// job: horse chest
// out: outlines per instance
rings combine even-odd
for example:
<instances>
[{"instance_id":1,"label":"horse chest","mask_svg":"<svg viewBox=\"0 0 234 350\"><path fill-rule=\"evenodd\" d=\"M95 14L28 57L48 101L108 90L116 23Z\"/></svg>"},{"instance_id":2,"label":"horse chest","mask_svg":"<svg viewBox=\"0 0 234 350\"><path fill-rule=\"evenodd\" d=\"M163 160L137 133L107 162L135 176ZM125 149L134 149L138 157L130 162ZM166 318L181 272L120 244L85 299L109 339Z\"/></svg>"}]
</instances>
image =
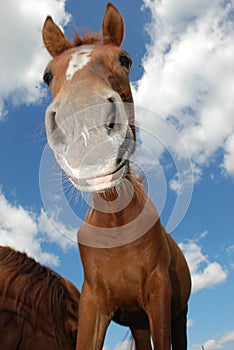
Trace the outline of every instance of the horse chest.
<instances>
[{"instance_id":1,"label":"horse chest","mask_svg":"<svg viewBox=\"0 0 234 350\"><path fill-rule=\"evenodd\" d=\"M136 300L142 299L142 295L145 283L157 266L157 248L154 243L149 244L148 241L150 237L145 237L140 240L133 243L127 246L109 249L101 249L80 245L80 251L85 274L85 279L94 291L100 291L100 294L104 295L105 300L109 299L116 304L129 303L133 305L136 304ZM142 250L142 245L145 248Z\"/></svg>"}]
</instances>

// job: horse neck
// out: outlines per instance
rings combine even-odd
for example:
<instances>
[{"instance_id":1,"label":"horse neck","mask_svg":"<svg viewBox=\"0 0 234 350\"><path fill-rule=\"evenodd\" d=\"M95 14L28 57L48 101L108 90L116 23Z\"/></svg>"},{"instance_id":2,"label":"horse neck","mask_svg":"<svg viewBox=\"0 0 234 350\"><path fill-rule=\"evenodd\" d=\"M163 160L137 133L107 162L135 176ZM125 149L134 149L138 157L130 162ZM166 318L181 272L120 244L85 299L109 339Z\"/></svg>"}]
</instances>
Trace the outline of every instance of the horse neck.
<instances>
[{"instance_id":1,"label":"horse neck","mask_svg":"<svg viewBox=\"0 0 234 350\"><path fill-rule=\"evenodd\" d=\"M86 222L93 226L102 227L117 227L125 225L134 220L144 208L147 198L144 187L141 180L138 179L132 175L129 174L126 178L122 180L120 184L112 189L105 192L99 193L94 193L92 197L92 202L90 210L86 218Z\"/></svg>"},{"instance_id":2,"label":"horse neck","mask_svg":"<svg viewBox=\"0 0 234 350\"><path fill-rule=\"evenodd\" d=\"M103 193L94 193L92 199L93 199L87 216L84 222L78 232L78 241L81 250L88 249L83 246L94 248L112 248L125 245L125 246L143 236L155 225L159 218L155 207L146 194L142 181L140 181L135 177L129 174L117 187Z\"/></svg>"}]
</instances>

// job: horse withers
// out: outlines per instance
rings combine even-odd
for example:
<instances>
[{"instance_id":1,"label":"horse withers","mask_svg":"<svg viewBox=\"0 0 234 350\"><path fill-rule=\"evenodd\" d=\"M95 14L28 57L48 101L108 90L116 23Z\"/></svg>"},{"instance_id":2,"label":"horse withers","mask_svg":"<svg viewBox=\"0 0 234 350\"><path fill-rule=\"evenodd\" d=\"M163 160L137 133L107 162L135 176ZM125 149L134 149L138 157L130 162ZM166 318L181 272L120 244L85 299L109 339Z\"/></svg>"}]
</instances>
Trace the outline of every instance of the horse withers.
<instances>
[{"instance_id":1,"label":"horse withers","mask_svg":"<svg viewBox=\"0 0 234 350\"><path fill-rule=\"evenodd\" d=\"M132 62L129 54L120 47L124 36L124 25L122 17L118 11L112 4L108 2L102 25L102 35L86 33L83 38L77 35L72 43L67 39L51 17L47 17L43 29L43 37L46 48L53 57L44 74L44 80L51 90L53 99L46 112L45 121L48 142L59 164L75 187L82 191L92 192L92 202L84 222L78 231L78 238L80 253L84 270L84 281L80 297L77 344L75 350L101 350L109 322L113 320L130 328L135 341L137 350L152 350L151 337L155 349L160 350L179 350L187 350L186 318L191 285L189 271L184 256L175 242L162 226L155 207L148 197L143 182L130 169L130 156L134 152L136 137L134 122L134 106L128 77Z\"/></svg>"}]
</instances>

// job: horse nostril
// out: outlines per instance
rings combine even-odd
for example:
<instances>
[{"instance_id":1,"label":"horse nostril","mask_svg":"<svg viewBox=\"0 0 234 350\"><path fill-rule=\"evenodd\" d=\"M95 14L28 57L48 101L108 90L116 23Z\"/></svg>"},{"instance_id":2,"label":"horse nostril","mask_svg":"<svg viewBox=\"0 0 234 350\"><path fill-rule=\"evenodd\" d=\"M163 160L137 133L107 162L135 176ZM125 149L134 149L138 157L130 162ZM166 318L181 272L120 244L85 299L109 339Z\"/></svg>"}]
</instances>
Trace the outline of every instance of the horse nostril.
<instances>
[{"instance_id":1,"label":"horse nostril","mask_svg":"<svg viewBox=\"0 0 234 350\"><path fill-rule=\"evenodd\" d=\"M48 135L50 135L55 131L57 127L56 116L56 111L54 109L50 108L48 108L46 112L46 116L45 121L46 131Z\"/></svg>"},{"instance_id":2,"label":"horse nostril","mask_svg":"<svg viewBox=\"0 0 234 350\"><path fill-rule=\"evenodd\" d=\"M58 118L57 111L53 108L47 109L45 123L47 136L50 146L56 153L61 154L59 155L64 154L64 153L66 149L66 135L64 130L61 124L59 125L57 121L57 116Z\"/></svg>"},{"instance_id":3,"label":"horse nostril","mask_svg":"<svg viewBox=\"0 0 234 350\"><path fill-rule=\"evenodd\" d=\"M56 113L55 111L51 111L50 116L50 129L52 133L57 127L56 117Z\"/></svg>"},{"instance_id":4,"label":"horse nostril","mask_svg":"<svg viewBox=\"0 0 234 350\"><path fill-rule=\"evenodd\" d=\"M51 134L58 128L57 118L57 114L59 106L60 105L56 102L55 104L54 102L47 108L46 113L45 122L46 126L46 130Z\"/></svg>"},{"instance_id":5,"label":"horse nostril","mask_svg":"<svg viewBox=\"0 0 234 350\"><path fill-rule=\"evenodd\" d=\"M115 127L116 113L116 107L114 102L112 98L108 98L108 101L112 104L111 111L108 116L108 118L106 126L108 132L109 134L114 127Z\"/></svg>"},{"instance_id":6,"label":"horse nostril","mask_svg":"<svg viewBox=\"0 0 234 350\"><path fill-rule=\"evenodd\" d=\"M113 113L111 112L108 117L107 128L109 131L113 129L115 125L115 113Z\"/></svg>"}]
</instances>

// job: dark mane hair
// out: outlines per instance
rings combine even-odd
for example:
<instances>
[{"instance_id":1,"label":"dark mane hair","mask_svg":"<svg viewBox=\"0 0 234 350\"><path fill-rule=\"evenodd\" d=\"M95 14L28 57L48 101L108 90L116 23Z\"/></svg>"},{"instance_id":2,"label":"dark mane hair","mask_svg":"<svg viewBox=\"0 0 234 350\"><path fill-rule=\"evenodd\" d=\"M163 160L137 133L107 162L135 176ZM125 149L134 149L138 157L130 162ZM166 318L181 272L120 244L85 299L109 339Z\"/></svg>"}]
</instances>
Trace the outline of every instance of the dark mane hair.
<instances>
[{"instance_id":1,"label":"dark mane hair","mask_svg":"<svg viewBox=\"0 0 234 350\"><path fill-rule=\"evenodd\" d=\"M7 298L10 293L10 288L13 288L14 292L14 307L17 314L20 314L20 311L23 304L27 304L32 309L32 323L36 322L37 317L40 313L40 307L44 299L48 301L49 308L47 316L51 316L51 321L55 328L60 331L55 332L57 343L63 348L63 344L67 344L64 320L66 306L66 302L69 301L75 316L78 312L77 301L73 298L64 282L62 277L52 270L47 267L41 265L31 258L27 256L27 254L16 251L9 247L0 247L0 266L4 266L4 276L6 276L4 283L4 288L2 291L3 298Z\"/></svg>"},{"instance_id":2,"label":"dark mane hair","mask_svg":"<svg viewBox=\"0 0 234 350\"><path fill-rule=\"evenodd\" d=\"M99 33L91 33L88 31L83 35L82 39L81 36L77 33L79 32L76 32L74 38L73 37L73 42L74 46L88 45L97 44L101 44L103 39L101 34Z\"/></svg>"}]
</instances>

